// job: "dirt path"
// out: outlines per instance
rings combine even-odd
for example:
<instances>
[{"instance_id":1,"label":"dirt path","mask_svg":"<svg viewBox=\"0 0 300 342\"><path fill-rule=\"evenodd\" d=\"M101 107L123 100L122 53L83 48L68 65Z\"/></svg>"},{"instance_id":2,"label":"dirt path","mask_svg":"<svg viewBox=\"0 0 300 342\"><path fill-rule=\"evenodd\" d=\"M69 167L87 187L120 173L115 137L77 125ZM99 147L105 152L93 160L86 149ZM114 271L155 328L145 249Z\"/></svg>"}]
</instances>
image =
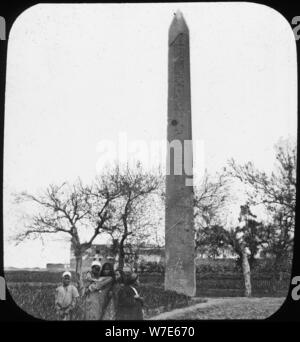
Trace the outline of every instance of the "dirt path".
<instances>
[{"instance_id":1,"label":"dirt path","mask_svg":"<svg viewBox=\"0 0 300 342\"><path fill-rule=\"evenodd\" d=\"M151 320L195 319L254 319L256 318L261 319L266 318L278 310L284 301L284 298L274 298L268 297L256 298L234 297L224 297L222 298L207 298L207 302L196 304L192 306L184 308L176 309L172 311L163 313L151 318Z\"/></svg>"}]
</instances>

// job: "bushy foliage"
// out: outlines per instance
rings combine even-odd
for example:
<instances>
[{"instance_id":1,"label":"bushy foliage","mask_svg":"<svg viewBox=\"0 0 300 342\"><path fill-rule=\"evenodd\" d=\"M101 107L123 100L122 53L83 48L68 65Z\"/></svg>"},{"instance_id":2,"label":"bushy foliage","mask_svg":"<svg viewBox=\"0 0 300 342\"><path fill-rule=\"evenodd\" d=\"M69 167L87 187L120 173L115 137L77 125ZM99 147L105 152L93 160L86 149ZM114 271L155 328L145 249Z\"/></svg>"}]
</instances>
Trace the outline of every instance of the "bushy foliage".
<instances>
[{"instance_id":1,"label":"bushy foliage","mask_svg":"<svg viewBox=\"0 0 300 342\"><path fill-rule=\"evenodd\" d=\"M173 291L166 291L161 287L149 285L141 285L139 288L140 295L144 298L145 304L145 310L146 316L152 316L153 314L157 314L161 312L168 311L172 310L176 308L185 307L189 305L189 297L183 294L179 294Z\"/></svg>"},{"instance_id":2,"label":"bushy foliage","mask_svg":"<svg viewBox=\"0 0 300 342\"><path fill-rule=\"evenodd\" d=\"M236 263L235 259L200 259L197 261L196 259L196 272L202 275L203 274L216 274L225 275L231 273L240 273L237 269Z\"/></svg>"},{"instance_id":3,"label":"bushy foliage","mask_svg":"<svg viewBox=\"0 0 300 342\"><path fill-rule=\"evenodd\" d=\"M164 271L165 267L163 262L143 262L138 265L138 272L142 274L145 273L164 273Z\"/></svg>"}]
</instances>

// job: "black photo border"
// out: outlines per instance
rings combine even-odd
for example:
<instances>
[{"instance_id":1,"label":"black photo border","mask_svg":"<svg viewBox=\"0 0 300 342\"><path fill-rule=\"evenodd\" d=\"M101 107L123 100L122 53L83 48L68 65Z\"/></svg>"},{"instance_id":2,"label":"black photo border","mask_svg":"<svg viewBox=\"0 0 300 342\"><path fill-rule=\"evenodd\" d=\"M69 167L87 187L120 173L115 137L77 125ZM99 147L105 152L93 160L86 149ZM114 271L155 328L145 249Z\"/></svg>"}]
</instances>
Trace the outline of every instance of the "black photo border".
<instances>
[{"instance_id":1,"label":"black photo border","mask_svg":"<svg viewBox=\"0 0 300 342\"><path fill-rule=\"evenodd\" d=\"M272 330L277 326L273 323L288 321L300 322L300 300L293 300L291 294L292 290L295 286L290 281L290 285L287 297L284 303L277 312L265 320L251 321L253 320L241 321L230 320L224 321L164 321L162 325L162 321L120 322L53 322L40 320L31 316L18 307L10 295L8 289L6 292L6 300L0 302L0 323L4 321L9 322L41 322L49 324L53 324L73 326L82 324L90 326L97 324L97 329L100 337L104 337L105 329L109 328L113 325L119 328L139 327L145 330L149 325L154 326L194 326L195 330L195 337L199 338L200 334L204 327L209 329L213 336L215 329L211 323L224 326L225 322L228 328L224 329L230 331L236 323L248 325L254 323L260 325L264 324L269 325L269 329ZM5 93L7 50L7 46L10 29L18 16L27 9L37 4L48 3L55 4L64 3L76 4L85 3L92 3L94 2L72 1L65 1L61 2L53 1L25 1L21 2L11 1L4 1L0 3L0 16L4 17L6 24L6 40L0 40L0 109L1 113L0 118L0 122L2 129L1 142L2 162L1 173L2 189L3 191L3 165L4 123ZM300 5L297 6L296 1L292 2L266 1L229 1L232 2L247 2L265 5L270 7L282 14L291 25L291 29L295 28L296 24L292 21L296 16L300 16ZM294 249L291 279L300 275L300 245L299 218L298 212L299 206L298 196L297 196L296 211L296 220L294 244ZM0 246L0 276L4 277L4 273L3 250L4 246L3 235L3 212L1 209ZM296 39L297 55L297 82L298 86L297 91L298 96L297 113L298 121L299 119L299 92L300 84L299 61L300 43ZM95 2L100 4L111 3L138 3L135 1L128 1L124 2ZM298 153L297 164L297 180L299 180L299 155ZM3 210L3 192L1 190L0 205ZM297 129L297 143L299 140L299 133ZM250 335L255 333L249 329ZM300 26L299 28L299 41L300 39ZM297 195L298 195L298 183L297 181ZM218 2L216 1L203 1L206 2ZM154 3L152 1L143 3ZM224 330L218 332L223 334ZM139 340L143 337L139 335Z\"/></svg>"}]
</instances>

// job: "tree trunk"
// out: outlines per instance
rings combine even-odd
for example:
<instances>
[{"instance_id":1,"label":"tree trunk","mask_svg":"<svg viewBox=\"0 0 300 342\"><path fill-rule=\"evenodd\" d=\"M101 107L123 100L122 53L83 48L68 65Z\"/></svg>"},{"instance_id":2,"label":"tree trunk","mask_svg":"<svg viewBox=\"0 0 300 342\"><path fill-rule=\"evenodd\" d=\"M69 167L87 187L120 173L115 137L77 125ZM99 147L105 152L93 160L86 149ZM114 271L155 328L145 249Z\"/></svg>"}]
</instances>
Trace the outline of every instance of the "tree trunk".
<instances>
[{"instance_id":1,"label":"tree trunk","mask_svg":"<svg viewBox=\"0 0 300 342\"><path fill-rule=\"evenodd\" d=\"M118 265L120 266L118 266L120 270L123 270L124 264L125 253L124 252L124 246L121 244L120 243L119 250L119 260Z\"/></svg>"},{"instance_id":2,"label":"tree trunk","mask_svg":"<svg viewBox=\"0 0 300 342\"><path fill-rule=\"evenodd\" d=\"M76 258L76 275L80 276L81 278L82 270L82 257L81 255L77 255Z\"/></svg>"},{"instance_id":3,"label":"tree trunk","mask_svg":"<svg viewBox=\"0 0 300 342\"><path fill-rule=\"evenodd\" d=\"M244 281L245 292L244 293L245 297L249 297L252 295L251 282L251 274L250 267L246 250L247 249L243 248L242 255L242 269L243 273Z\"/></svg>"},{"instance_id":4,"label":"tree trunk","mask_svg":"<svg viewBox=\"0 0 300 342\"><path fill-rule=\"evenodd\" d=\"M278 285L280 280L280 269L281 255L279 254L280 255L276 255L275 260L273 265L273 269L271 283L271 291L272 293L276 293L278 289Z\"/></svg>"},{"instance_id":5,"label":"tree trunk","mask_svg":"<svg viewBox=\"0 0 300 342\"><path fill-rule=\"evenodd\" d=\"M76 255L76 271L75 269L76 275L76 281L78 285L78 289L79 289L81 293L81 291L83 287L82 278L82 255Z\"/></svg>"},{"instance_id":6,"label":"tree trunk","mask_svg":"<svg viewBox=\"0 0 300 342\"><path fill-rule=\"evenodd\" d=\"M122 271L123 269L125 260L124 244L127 237L127 223L125 219L123 219L125 231L123 235L119 244L119 267Z\"/></svg>"}]
</instances>

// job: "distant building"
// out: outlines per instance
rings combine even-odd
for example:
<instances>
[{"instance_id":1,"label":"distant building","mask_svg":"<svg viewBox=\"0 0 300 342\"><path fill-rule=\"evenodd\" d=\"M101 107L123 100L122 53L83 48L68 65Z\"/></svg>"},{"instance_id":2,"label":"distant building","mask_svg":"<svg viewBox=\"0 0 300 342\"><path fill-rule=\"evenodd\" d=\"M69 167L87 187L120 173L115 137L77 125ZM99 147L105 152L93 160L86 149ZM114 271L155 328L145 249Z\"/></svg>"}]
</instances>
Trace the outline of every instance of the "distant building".
<instances>
[{"instance_id":1,"label":"distant building","mask_svg":"<svg viewBox=\"0 0 300 342\"><path fill-rule=\"evenodd\" d=\"M101 244L94 244L84 253L82 263L82 271L86 271L89 270L94 259L99 254L101 264L107 261L110 262L114 262L115 258L112 254L110 250L110 246L109 245ZM70 258L70 269L75 271L76 267L76 261L73 249L71 245Z\"/></svg>"},{"instance_id":2,"label":"distant building","mask_svg":"<svg viewBox=\"0 0 300 342\"><path fill-rule=\"evenodd\" d=\"M46 266L47 271L57 272L62 271L63 271L69 268L69 265L60 263L47 263Z\"/></svg>"},{"instance_id":3,"label":"distant building","mask_svg":"<svg viewBox=\"0 0 300 342\"><path fill-rule=\"evenodd\" d=\"M92 263L95 258L99 257L101 263L108 262L117 263L118 257L112 254L111 247L110 245L100 244L96 244L91 246L91 248L86 251L83 256L82 265L82 271L86 271L90 268ZM136 255L135 262L137 263L158 262L156 263L164 262L164 248L160 248L151 246L142 247L136 248ZM76 269L76 261L73 248L71 246L70 267L71 271Z\"/></svg>"},{"instance_id":4,"label":"distant building","mask_svg":"<svg viewBox=\"0 0 300 342\"><path fill-rule=\"evenodd\" d=\"M139 248L138 253L138 258L137 262L139 263L143 262L145 263L149 262L164 263L165 257L165 249L162 247L153 247L149 246L151 247L145 247Z\"/></svg>"}]
</instances>

